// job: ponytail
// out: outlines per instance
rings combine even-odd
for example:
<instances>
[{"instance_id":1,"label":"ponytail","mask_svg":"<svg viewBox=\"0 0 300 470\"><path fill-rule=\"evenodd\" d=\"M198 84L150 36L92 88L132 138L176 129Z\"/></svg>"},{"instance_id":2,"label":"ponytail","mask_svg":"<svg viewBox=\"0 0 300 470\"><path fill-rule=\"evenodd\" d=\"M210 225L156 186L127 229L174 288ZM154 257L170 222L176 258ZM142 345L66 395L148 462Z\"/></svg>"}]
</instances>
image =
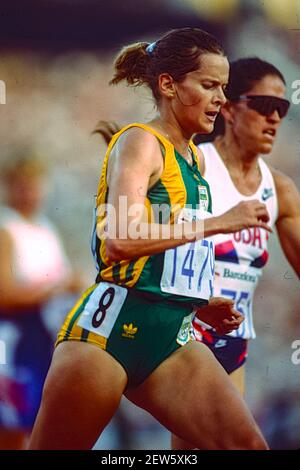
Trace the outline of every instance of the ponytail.
<instances>
[{"instance_id":1,"label":"ponytail","mask_svg":"<svg viewBox=\"0 0 300 470\"><path fill-rule=\"evenodd\" d=\"M108 145L114 134L115 134L120 131L121 127L116 123L112 121L106 121L100 120L97 124L92 134L100 134L103 138L106 144Z\"/></svg>"},{"instance_id":2,"label":"ponytail","mask_svg":"<svg viewBox=\"0 0 300 470\"><path fill-rule=\"evenodd\" d=\"M223 48L213 36L200 29L187 27L171 30L159 39L152 43L142 42L136 43L123 48L117 57L114 64L114 75L109 84L117 84L124 80L130 85L134 86L147 85L151 90L156 101L159 102L161 98L158 82L159 76L163 73L168 73L175 81L179 82L183 80L188 73L197 70L201 65L201 56L208 53L224 55Z\"/></svg>"},{"instance_id":3,"label":"ponytail","mask_svg":"<svg viewBox=\"0 0 300 470\"><path fill-rule=\"evenodd\" d=\"M123 48L117 57L114 64L115 73L112 79L109 83L114 85L124 80L130 85L138 86L149 83L147 76L147 69L151 59L149 54L146 50L150 43L143 42L139 42Z\"/></svg>"}]
</instances>

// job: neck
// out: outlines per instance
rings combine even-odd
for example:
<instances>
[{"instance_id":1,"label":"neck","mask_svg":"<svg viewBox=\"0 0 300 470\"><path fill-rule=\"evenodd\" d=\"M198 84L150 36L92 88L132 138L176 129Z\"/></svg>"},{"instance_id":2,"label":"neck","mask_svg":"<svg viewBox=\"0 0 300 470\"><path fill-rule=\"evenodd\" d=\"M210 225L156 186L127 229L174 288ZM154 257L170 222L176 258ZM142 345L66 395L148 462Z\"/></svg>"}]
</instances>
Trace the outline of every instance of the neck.
<instances>
[{"instance_id":1,"label":"neck","mask_svg":"<svg viewBox=\"0 0 300 470\"><path fill-rule=\"evenodd\" d=\"M223 136L219 136L215 139L214 144L217 150L228 169L232 169L237 170L245 175L254 170L258 169L258 161L259 155L241 147L240 143L236 141L232 135L226 134Z\"/></svg>"},{"instance_id":2,"label":"neck","mask_svg":"<svg viewBox=\"0 0 300 470\"><path fill-rule=\"evenodd\" d=\"M189 161L189 143L192 136L190 135L186 136L181 128L178 123L166 118L162 114L159 118L152 120L149 124L154 127L154 128L171 142L179 153L185 158Z\"/></svg>"},{"instance_id":3,"label":"neck","mask_svg":"<svg viewBox=\"0 0 300 470\"><path fill-rule=\"evenodd\" d=\"M18 213L25 219L30 220L34 217L36 211L33 211L25 207L21 207L17 204L15 204L12 202L11 202L7 205L10 207Z\"/></svg>"}]
</instances>

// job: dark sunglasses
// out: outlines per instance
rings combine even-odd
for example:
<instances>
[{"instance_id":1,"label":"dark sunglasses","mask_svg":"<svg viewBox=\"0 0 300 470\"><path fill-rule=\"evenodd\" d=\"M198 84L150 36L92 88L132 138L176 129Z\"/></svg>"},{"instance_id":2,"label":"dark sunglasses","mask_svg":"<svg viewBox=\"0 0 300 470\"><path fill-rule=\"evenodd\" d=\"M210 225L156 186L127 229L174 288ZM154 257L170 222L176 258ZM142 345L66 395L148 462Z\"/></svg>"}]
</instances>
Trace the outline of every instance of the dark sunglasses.
<instances>
[{"instance_id":1,"label":"dark sunglasses","mask_svg":"<svg viewBox=\"0 0 300 470\"><path fill-rule=\"evenodd\" d=\"M270 116L276 110L277 110L280 118L285 117L288 111L290 105L289 101L285 99L267 95L243 95L239 97L239 100L247 100L247 107L256 111L260 114L264 116Z\"/></svg>"}]
</instances>

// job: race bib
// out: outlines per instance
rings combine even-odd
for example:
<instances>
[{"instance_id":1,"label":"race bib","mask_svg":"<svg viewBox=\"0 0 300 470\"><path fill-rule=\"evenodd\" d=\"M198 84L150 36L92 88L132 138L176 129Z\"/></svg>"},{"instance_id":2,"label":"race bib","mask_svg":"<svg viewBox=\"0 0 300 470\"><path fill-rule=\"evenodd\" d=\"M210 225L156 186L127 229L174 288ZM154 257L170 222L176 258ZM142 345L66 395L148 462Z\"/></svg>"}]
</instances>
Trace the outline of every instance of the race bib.
<instances>
[{"instance_id":1,"label":"race bib","mask_svg":"<svg viewBox=\"0 0 300 470\"><path fill-rule=\"evenodd\" d=\"M162 291L167 293L195 298L208 299L213 295L214 261L214 246L212 241L205 239L188 243L175 248L165 251L164 266L160 286ZM201 220L211 215L195 209L185 208L179 216L178 223L184 221Z\"/></svg>"},{"instance_id":2,"label":"race bib","mask_svg":"<svg viewBox=\"0 0 300 470\"><path fill-rule=\"evenodd\" d=\"M207 211L209 206L209 197L207 188L208 187L199 185L198 187L199 199L199 206L201 210Z\"/></svg>"},{"instance_id":3,"label":"race bib","mask_svg":"<svg viewBox=\"0 0 300 470\"><path fill-rule=\"evenodd\" d=\"M108 338L111 332L119 314L127 296L127 289L117 285L105 282L101 282L93 292L90 297L80 317L79 324L77 325L89 331L104 337Z\"/></svg>"},{"instance_id":4,"label":"race bib","mask_svg":"<svg viewBox=\"0 0 300 470\"><path fill-rule=\"evenodd\" d=\"M215 296L218 296L228 298L234 301L234 308L244 316L244 322L240 325L239 329L230 335L234 336L242 337L246 339L255 338L255 332L253 322L252 306L254 293L260 277L261 275L261 270L248 266L231 263L218 262L216 263L215 284Z\"/></svg>"}]
</instances>

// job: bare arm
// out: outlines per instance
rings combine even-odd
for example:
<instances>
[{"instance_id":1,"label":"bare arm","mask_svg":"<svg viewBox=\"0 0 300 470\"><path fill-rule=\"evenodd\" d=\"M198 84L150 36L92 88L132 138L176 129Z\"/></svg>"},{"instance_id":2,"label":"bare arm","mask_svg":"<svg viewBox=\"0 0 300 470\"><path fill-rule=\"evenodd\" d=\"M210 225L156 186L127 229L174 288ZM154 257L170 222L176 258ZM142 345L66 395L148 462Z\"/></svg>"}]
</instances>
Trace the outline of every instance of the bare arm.
<instances>
[{"instance_id":1,"label":"bare arm","mask_svg":"<svg viewBox=\"0 0 300 470\"><path fill-rule=\"evenodd\" d=\"M281 246L289 262L300 278L300 195L294 182L287 176L276 170L272 170L278 196L279 212L276 226Z\"/></svg>"},{"instance_id":2,"label":"bare arm","mask_svg":"<svg viewBox=\"0 0 300 470\"><path fill-rule=\"evenodd\" d=\"M220 233L233 232L249 226L260 226L269 230L266 224L268 217L265 206L257 201L243 202L223 215L205 220L205 223L189 222L170 225L167 238L164 231L165 226L161 224L148 223L145 211L145 207L147 190L158 180L163 170L163 159L158 141L153 135L138 128L133 128L119 139L112 152L109 163L107 179L109 188L108 203L115 207L117 238L107 238L107 255L113 261L154 254L199 239ZM127 208L135 207L133 213L128 216L125 226L126 235L122 240L119 235L122 219L120 219L119 210L120 196L127 196ZM130 228L135 228L137 233L143 231L143 237L133 237ZM108 215L108 227L115 223L113 218ZM98 235L101 236L101 226L98 224ZM121 211L123 216L125 211Z\"/></svg>"}]
</instances>

